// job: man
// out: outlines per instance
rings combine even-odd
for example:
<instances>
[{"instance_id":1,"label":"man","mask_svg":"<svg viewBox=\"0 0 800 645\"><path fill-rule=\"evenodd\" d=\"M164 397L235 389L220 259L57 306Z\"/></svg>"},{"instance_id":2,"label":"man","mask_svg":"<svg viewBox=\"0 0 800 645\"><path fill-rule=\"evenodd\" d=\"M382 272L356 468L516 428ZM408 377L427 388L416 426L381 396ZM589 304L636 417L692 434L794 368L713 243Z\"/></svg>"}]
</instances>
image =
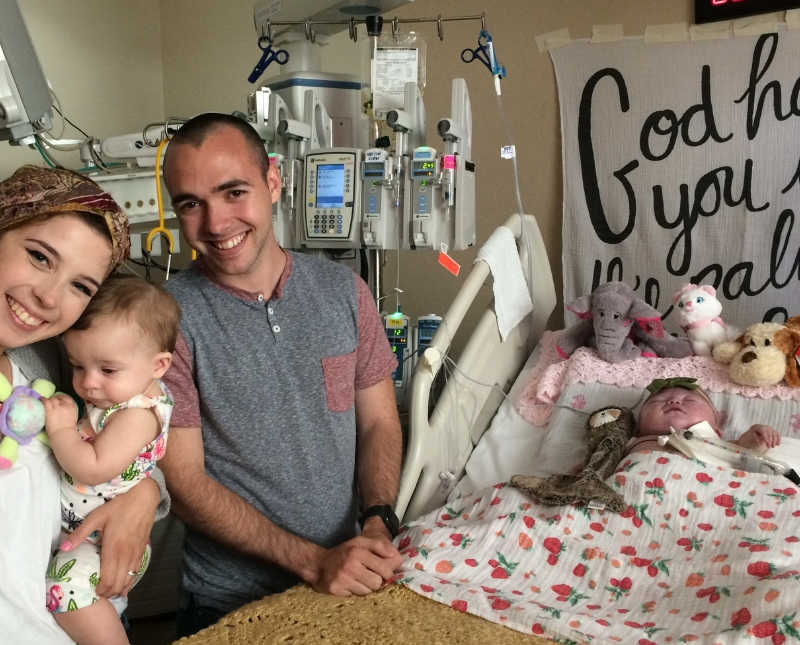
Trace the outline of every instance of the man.
<instances>
[{"instance_id":1,"label":"man","mask_svg":"<svg viewBox=\"0 0 800 645\"><path fill-rule=\"evenodd\" d=\"M398 487L402 440L390 375L396 363L366 285L349 268L321 259L280 249L273 234L271 205L280 195L280 179L274 166L270 167L261 140L248 124L234 117L206 113L187 122L168 146L163 175L185 239L201 256L194 266L166 284L182 307L181 335L167 382L176 400L167 455L162 461L175 511L189 527L184 549L183 604L178 617L178 636L194 633L240 605L304 580L316 590L340 595L365 594L380 588L402 561L391 541L397 522L391 509ZM362 514L360 537L355 535L360 503Z\"/></svg>"}]
</instances>

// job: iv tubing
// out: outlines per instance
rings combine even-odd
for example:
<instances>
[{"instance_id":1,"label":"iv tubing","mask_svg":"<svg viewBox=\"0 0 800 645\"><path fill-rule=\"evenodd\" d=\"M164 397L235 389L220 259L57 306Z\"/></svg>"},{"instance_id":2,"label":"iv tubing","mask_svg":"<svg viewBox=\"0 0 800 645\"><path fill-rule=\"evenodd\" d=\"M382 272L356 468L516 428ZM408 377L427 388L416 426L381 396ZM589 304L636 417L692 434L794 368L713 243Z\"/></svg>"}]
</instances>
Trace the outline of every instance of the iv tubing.
<instances>
[{"instance_id":1,"label":"iv tubing","mask_svg":"<svg viewBox=\"0 0 800 645\"><path fill-rule=\"evenodd\" d=\"M523 217L525 211L522 203L516 149L508 118L505 112L502 96L499 90L499 77L495 75L494 79L496 88L496 100L501 121L504 127L508 144L514 147L514 153L511 159L512 163L515 196L518 212L520 218L521 238L522 245L528 250L527 258L528 262L528 269L527 273L529 294L533 303L533 291L532 282L534 278L533 271L533 248L530 242Z\"/></svg>"}]
</instances>

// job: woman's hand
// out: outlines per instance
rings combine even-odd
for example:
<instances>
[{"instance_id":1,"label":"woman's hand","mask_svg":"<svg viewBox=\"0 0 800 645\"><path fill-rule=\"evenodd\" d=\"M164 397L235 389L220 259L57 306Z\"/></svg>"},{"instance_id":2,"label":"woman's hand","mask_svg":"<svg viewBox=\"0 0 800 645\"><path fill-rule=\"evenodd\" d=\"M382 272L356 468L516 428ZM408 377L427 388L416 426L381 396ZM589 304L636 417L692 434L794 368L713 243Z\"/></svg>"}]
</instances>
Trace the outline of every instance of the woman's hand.
<instances>
[{"instance_id":1,"label":"woman's hand","mask_svg":"<svg viewBox=\"0 0 800 645\"><path fill-rule=\"evenodd\" d=\"M61 551L69 551L82 542L94 531L100 531L102 535L101 562L100 578L96 591L99 596L110 597L117 595L126 595L135 580L134 576L129 575L128 571L138 571L143 553L149 538L160 496L157 485L148 478L136 484L129 492L115 497L91 513L83 522L61 545Z\"/></svg>"}]
</instances>

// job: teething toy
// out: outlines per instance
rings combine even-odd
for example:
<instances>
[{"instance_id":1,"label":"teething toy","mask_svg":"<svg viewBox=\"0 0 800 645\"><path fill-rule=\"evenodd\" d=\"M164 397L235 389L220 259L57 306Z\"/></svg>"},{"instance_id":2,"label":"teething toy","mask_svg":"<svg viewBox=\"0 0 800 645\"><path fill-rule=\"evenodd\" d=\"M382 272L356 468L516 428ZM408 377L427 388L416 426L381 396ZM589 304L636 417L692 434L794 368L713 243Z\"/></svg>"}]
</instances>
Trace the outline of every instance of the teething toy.
<instances>
[{"instance_id":1,"label":"teething toy","mask_svg":"<svg viewBox=\"0 0 800 645\"><path fill-rule=\"evenodd\" d=\"M0 433L4 435L0 443L0 470L10 469L18 457L18 445L28 445L35 437L47 444L47 436L43 429L45 425L45 410L40 398L48 398L55 393L55 384L44 379L36 379L31 387L23 386L12 387L7 378L0 374L0 400L2 404L0 411Z\"/></svg>"}]
</instances>

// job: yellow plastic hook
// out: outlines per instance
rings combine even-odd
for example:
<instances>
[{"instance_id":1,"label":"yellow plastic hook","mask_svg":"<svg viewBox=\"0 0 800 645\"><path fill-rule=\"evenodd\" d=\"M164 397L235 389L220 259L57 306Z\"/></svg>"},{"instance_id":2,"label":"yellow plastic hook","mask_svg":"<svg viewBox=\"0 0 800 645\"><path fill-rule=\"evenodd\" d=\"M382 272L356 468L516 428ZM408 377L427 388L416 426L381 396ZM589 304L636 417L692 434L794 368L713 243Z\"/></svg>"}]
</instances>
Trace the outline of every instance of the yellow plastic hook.
<instances>
[{"instance_id":1,"label":"yellow plastic hook","mask_svg":"<svg viewBox=\"0 0 800 645\"><path fill-rule=\"evenodd\" d=\"M163 199L161 185L161 159L164 147L168 144L168 139L162 139L159 144L156 152L155 165L155 176L157 201L159 220L159 224L148 233L145 244L145 251L149 254L152 250L152 242L156 234L160 234L166 238L168 242L168 250L171 255L174 249L174 241L172 235L166 228L164 222L164 216Z\"/></svg>"},{"instance_id":2,"label":"yellow plastic hook","mask_svg":"<svg viewBox=\"0 0 800 645\"><path fill-rule=\"evenodd\" d=\"M155 178L159 221L158 225L149 232L146 238L144 248L145 253L149 256L152 251L152 244L153 240L156 235L161 235L167 240L168 248L168 257L165 280L169 280L169 275L171 263L171 257L174 251L174 240L172 234L166 229L164 219L163 197L161 186L161 159L164 147L168 144L168 138L161 140L156 151L155 166Z\"/></svg>"},{"instance_id":3,"label":"yellow plastic hook","mask_svg":"<svg viewBox=\"0 0 800 645\"><path fill-rule=\"evenodd\" d=\"M159 226L151 230L146 238L145 249L147 253L151 253L152 249L152 242L155 236L159 234L166 238L168 245L169 254L173 254L174 242L172 234L160 224Z\"/></svg>"}]
</instances>

